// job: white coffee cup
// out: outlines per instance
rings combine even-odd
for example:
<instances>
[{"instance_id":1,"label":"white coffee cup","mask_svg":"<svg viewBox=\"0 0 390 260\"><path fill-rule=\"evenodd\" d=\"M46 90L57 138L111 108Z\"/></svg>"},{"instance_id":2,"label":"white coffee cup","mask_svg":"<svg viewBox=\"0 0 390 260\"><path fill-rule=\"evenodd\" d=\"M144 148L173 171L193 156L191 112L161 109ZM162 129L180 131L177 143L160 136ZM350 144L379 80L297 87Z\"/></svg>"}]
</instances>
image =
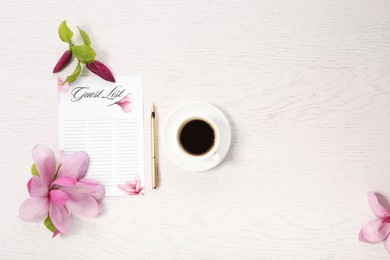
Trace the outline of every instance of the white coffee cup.
<instances>
[{"instance_id":1,"label":"white coffee cup","mask_svg":"<svg viewBox=\"0 0 390 260\"><path fill-rule=\"evenodd\" d=\"M218 150L220 142L220 131L216 123L212 120L206 117L202 116L194 116L186 118L182 121L177 130L176 137L176 141L180 151L183 155L189 158L197 160L204 160L210 158L217 162L220 162L222 158L219 154ZM205 153L197 154L192 153L185 148L185 146L180 139L181 134L184 127L189 123L196 120L199 120L205 122L210 126L213 131L214 135L214 140L211 147L204 152ZM201 140L203 136L197 136L194 133L194 139Z\"/></svg>"}]
</instances>

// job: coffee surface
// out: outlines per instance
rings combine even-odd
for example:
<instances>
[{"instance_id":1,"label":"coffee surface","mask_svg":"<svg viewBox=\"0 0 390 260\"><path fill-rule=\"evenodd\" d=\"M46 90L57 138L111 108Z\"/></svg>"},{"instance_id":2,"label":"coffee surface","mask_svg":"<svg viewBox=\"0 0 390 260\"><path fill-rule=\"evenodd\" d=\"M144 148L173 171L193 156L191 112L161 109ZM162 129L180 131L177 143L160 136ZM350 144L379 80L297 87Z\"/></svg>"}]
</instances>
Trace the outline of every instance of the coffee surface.
<instances>
[{"instance_id":1,"label":"coffee surface","mask_svg":"<svg viewBox=\"0 0 390 260\"><path fill-rule=\"evenodd\" d=\"M215 140L215 134L213 128L206 122L202 120L198 119L194 119L185 124L182 129L179 136L180 142L185 151L193 155L197 155L198 156L206 153L211 150L214 144Z\"/></svg>"}]
</instances>

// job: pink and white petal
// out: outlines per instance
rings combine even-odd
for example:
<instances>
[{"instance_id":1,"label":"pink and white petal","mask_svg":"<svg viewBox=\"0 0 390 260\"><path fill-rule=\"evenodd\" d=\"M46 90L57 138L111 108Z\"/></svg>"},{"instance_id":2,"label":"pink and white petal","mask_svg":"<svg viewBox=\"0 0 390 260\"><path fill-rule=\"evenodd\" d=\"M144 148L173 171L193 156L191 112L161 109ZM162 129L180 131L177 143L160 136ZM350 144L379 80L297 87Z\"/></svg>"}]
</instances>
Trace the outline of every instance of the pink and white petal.
<instances>
[{"instance_id":1,"label":"pink and white petal","mask_svg":"<svg viewBox=\"0 0 390 260\"><path fill-rule=\"evenodd\" d=\"M79 180L79 182L87 185L93 186L100 185L100 183L94 180L85 178L83 178Z\"/></svg>"},{"instance_id":2,"label":"pink and white petal","mask_svg":"<svg viewBox=\"0 0 390 260\"><path fill-rule=\"evenodd\" d=\"M92 195L97 201L97 202L101 201L104 198L105 194L105 190L104 186L97 182L92 180L85 179L81 179L79 183L79 185L86 185L91 186L95 189L88 194Z\"/></svg>"},{"instance_id":3,"label":"pink and white petal","mask_svg":"<svg viewBox=\"0 0 390 260\"><path fill-rule=\"evenodd\" d=\"M388 253L390 254L390 236L388 236L384 241L384 246Z\"/></svg>"},{"instance_id":4,"label":"pink and white petal","mask_svg":"<svg viewBox=\"0 0 390 260\"><path fill-rule=\"evenodd\" d=\"M60 91L60 86L62 86L68 83L64 81L66 80L66 78L61 76L57 77L58 90L59 89Z\"/></svg>"},{"instance_id":5,"label":"pink and white petal","mask_svg":"<svg viewBox=\"0 0 390 260\"><path fill-rule=\"evenodd\" d=\"M139 192L126 191L127 194L132 195L139 195Z\"/></svg>"},{"instance_id":6,"label":"pink and white petal","mask_svg":"<svg viewBox=\"0 0 390 260\"><path fill-rule=\"evenodd\" d=\"M132 186L134 185L128 184L118 184L117 187L122 190L128 193L136 193L136 191L134 187Z\"/></svg>"},{"instance_id":7,"label":"pink and white petal","mask_svg":"<svg viewBox=\"0 0 390 260\"><path fill-rule=\"evenodd\" d=\"M98 215L99 211L98 203L97 202L92 195L86 193L82 194L78 193L71 193L67 195L69 195L69 199L66 204L66 207L69 208L70 212L79 215L87 217L95 217Z\"/></svg>"},{"instance_id":8,"label":"pink and white petal","mask_svg":"<svg viewBox=\"0 0 390 260\"><path fill-rule=\"evenodd\" d=\"M380 242L386 239L388 236L390 232L390 223L384 223L381 219L378 219L371 221L364 225L360 232L359 236L359 240L363 242L371 243L375 243Z\"/></svg>"},{"instance_id":9,"label":"pink and white petal","mask_svg":"<svg viewBox=\"0 0 390 260\"><path fill-rule=\"evenodd\" d=\"M139 192L141 189L141 184L138 180L136 183L136 187L135 188L136 192Z\"/></svg>"},{"instance_id":10,"label":"pink and white petal","mask_svg":"<svg viewBox=\"0 0 390 260\"><path fill-rule=\"evenodd\" d=\"M130 93L128 94L123 98L119 101L118 100L117 104L121 105L119 104L128 103L132 103L133 101L131 97L132 94Z\"/></svg>"},{"instance_id":11,"label":"pink and white petal","mask_svg":"<svg viewBox=\"0 0 390 260\"><path fill-rule=\"evenodd\" d=\"M371 209L375 215L379 218L383 218L390 215L390 210L389 210L382 205L379 201L377 195L373 192L369 192L367 196L368 202Z\"/></svg>"},{"instance_id":12,"label":"pink and white petal","mask_svg":"<svg viewBox=\"0 0 390 260\"><path fill-rule=\"evenodd\" d=\"M117 184L117 187L122 190L126 190L128 188L127 185L128 184Z\"/></svg>"},{"instance_id":13,"label":"pink and white petal","mask_svg":"<svg viewBox=\"0 0 390 260\"><path fill-rule=\"evenodd\" d=\"M91 193L98 189L100 184L92 182L88 182L82 181L83 179L79 181L73 186L71 187L59 187L60 190L62 190L67 193Z\"/></svg>"},{"instance_id":14,"label":"pink and white petal","mask_svg":"<svg viewBox=\"0 0 390 260\"><path fill-rule=\"evenodd\" d=\"M59 85L63 84L66 78L61 76L59 76L58 78L57 76L57 81L58 85Z\"/></svg>"},{"instance_id":15,"label":"pink and white petal","mask_svg":"<svg viewBox=\"0 0 390 260\"><path fill-rule=\"evenodd\" d=\"M19 212L19 216L22 220L30 222L31 221L36 221L41 219L45 217L46 216L49 209L49 201L47 197L39 197L35 198L30 198L23 202L20 207Z\"/></svg>"},{"instance_id":16,"label":"pink and white petal","mask_svg":"<svg viewBox=\"0 0 390 260\"><path fill-rule=\"evenodd\" d=\"M67 93L69 89L69 86L67 84L63 84L65 85L58 86L58 93Z\"/></svg>"},{"instance_id":17,"label":"pink and white petal","mask_svg":"<svg viewBox=\"0 0 390 260\"><path fill-rule=\"evenodd\" d=\"M63 176L67 176L75 178L77 180L79 180L84 177L88 168L89 162L89 158L87 153L83 152L75 152L70 156L66 159L64 161L61 165L59 169L58 174L59 177Z\"/></svg>"},{"instance_id":18,"label":"pink and white petal","mask_svg":"<svg viewBox=\"0 0 390 260\"><path fill-rule=\"evenodd\" d=\"M42 145L36 145L32 150L32 157L35 164L40 177L46 185L50 185L54 178L54 176L56 172L56 161L54 153L51 149Z\"/></svg>"},{"instance_id":19,"label":"pink and white petal","mask_svg":"<svg viewBox=\"0 0 390 260\"><path fill-rule=\"evenodd\" d=\"M59 233L60 234L62 233L57 230L55 230L55 232L53 234L52 238L56 237Z\"/></svg>"},{"instance_id":20,"label":"pink and white petal","mask_svg":"<svg viewBox=\"0 0 390 260\"><path fill-rule=\"evenodd\" d=\"M53 203L51 203L49 209L49 215L51 220L53 224L60 233L66 234L68 230L68 223L69 213L68 209L64 206L60 206L56 205Z\"/></svg>"},{"instance_id":21,"label":"pink and white petal","mask_svg":"<svg viewBox=\"0 0 390 260\"><path fill-rule=\"evenodd\" d=\"M32 178L30 178L27 184L27 188L29 193L30 193L31 189Z\"/></svg>"},{"instance_id":22,"label":"pink and white petal","mask_svg":"<svg viewBox=\"0 0 390 260\"><path fill-rule=\"evenodd\" d=\"M48 194L48 187L39 176L33 176L28 183L28 190L31 197L40 197L47 196Z\"/></svg>"},{"instance_id":23,"label":"pink and white petal","mask_svg":"<svg viewBox=\"0 0 390 260\"><path fill-rule=\"evenodd\" d=\"M63 206L68 201L69 197L66 193L60 190L51 190L50 193L50 198L51 202L58 206Z\"/></svg>"},{"instance_id":24,"label":"pink and white petal","mask_svg":"<svg viewBox=\"0 0 390 260\"><path fill-rule=\"evenodd\" d=\"M77 182L78 181L74 178L69 176L61 176L54 180L55 181L51 184L54 185L58 185L67 187L74 186Z\"/></svg>"},{"instance_id":25,"label":"pink and white petal","mask_svg":"<svg viewBox=\"0 0 390 260\"><path fill-rule=\"evenodd\" d=\"M138 191L134 188L130 186L127 184L118 184L117 187L125 192L130 195L140 195L138 194L142 191L140 190L138 190Z\"/></svg>"},{"instance_id":26,"label":"pink and white petal","mask_svg":"<svg viewBox=\"0 0 390 260\"><path fill-rule=\"evenodd\" d=\"M99 185L98 189L97 189L91 193L89 194L91 195L95 198L97 202L100 202L105 196L105 190L104 186L99 184Z\"/></svg>"},{"instance_id":27,"label":"pink and white petal","mask_svg":"<svg viewBox=\"0 0 390 260\"><path fill-rule=\"evenodd\" d=\"M122 104L120 104L120 106L125 113L127 113L132 112L131 103L127 102L126 102Z\"/></svg>"}]
</instances>

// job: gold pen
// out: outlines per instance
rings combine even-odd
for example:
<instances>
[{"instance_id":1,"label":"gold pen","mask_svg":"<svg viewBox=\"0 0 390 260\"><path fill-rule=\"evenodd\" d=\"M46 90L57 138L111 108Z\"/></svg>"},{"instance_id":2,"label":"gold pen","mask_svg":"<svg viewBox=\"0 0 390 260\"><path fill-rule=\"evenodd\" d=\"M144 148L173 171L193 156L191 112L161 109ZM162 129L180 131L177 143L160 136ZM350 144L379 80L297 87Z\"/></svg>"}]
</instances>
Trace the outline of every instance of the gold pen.
<instances>
[{"instance_id":1,"label":"gold pen","mask_svg":"<svg viewBox=\"0 0 390 260\"><path fill-rule=\"evenodd\" d=\"M156 117L155 106L156 105L152 104L151 115L151 156L152 164L151 162L152 174L152 188L156 190L158 183L158 169L157 154L156 156L157 150L157 144L156 137L157 139L156 132Z\"/></svg>"}]
</instances>

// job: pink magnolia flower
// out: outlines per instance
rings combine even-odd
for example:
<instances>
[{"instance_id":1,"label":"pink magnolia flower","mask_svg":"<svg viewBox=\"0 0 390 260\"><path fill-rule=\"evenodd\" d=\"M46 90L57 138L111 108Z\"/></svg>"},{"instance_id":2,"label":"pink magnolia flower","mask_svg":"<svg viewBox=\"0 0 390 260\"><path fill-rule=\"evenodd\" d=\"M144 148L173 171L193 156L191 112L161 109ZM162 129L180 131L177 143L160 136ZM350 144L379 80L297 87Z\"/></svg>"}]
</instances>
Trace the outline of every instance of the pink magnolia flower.
<instances>
[{"instance_id":1,"label":"pink magnolia flower","mask_svg":"<svg viewBox=\"0 0 390 260\"><path fill-rule=\"evenodd\" d=\"M116 104L120 106L125 113L133 112L131 107L133 103L133 100L131 96L133 94L129 93L131 94L127 94L125 97L118 101L114 103L109 105L110 106Z\"/></svg>"},{"instance_id":2,"label":"pink magnolia flower","mask_svg":"<svg viewBox=\"0 0 390 260\"><path fill-rule=\"evenodd\" d=\"M384 241L384 245L387 251L390 253L390 238L389 234L390 232L390 210L385 207L379 202L378 198L375 193L369 192L367 196L369 205L374 214L378 219L373 220L364 225L360 232L359 236L359 240L363 242L370 243L375 243L379 242Z\"/></svg>"},{"instance_id":3,"label":"pink magnolia flower","mask_svg":"<svg viewBox=\"0 0 390 260\"><path fill-rule=\"evenodd\" d=\"M67 92L69 88L69 86L67 82L65 82L65 78L63 77L59 77L57 78L58 88L58 92L59 94L63 93L67 93Z\"/></svg>"},{"instance_id":4,"label":"pink magnolia flower","mask_svg":"<svg viewBox=\"0 0 390 260\"><path fill-rule=\"evenodd\" d=\"M127 194L132 195L138 195L142 192L144 188L141 184L140 180L137 178L132 181L129 181L124 184L118 184L117 187L122 190L126 192Z\"/></svg>"},{"instance_id":5,"label":"pink magnolia flower","mask_svg":"<svg viewBox=\"0 0 390 260\"><path fill-rule=\"evenodd\" d=\"M67 234L68 230L68 216L73 213L88 217L94 217L98 214L99 210L98 202L103 199L105 192L103 186L93 181L88 180L84 178L89 164L89 156L84 152L76 152L62 162L57 169L56 164L56 160L52 150L42 145L36 145L32 151L32 156L39 176L33 176L29 181L27 185L30 198L23 202L19 210L19 215L22 220L27 221L34 221L42 219L48 215L56 229L53 237L59 233Z\"/></svg>"}]
</instances>

